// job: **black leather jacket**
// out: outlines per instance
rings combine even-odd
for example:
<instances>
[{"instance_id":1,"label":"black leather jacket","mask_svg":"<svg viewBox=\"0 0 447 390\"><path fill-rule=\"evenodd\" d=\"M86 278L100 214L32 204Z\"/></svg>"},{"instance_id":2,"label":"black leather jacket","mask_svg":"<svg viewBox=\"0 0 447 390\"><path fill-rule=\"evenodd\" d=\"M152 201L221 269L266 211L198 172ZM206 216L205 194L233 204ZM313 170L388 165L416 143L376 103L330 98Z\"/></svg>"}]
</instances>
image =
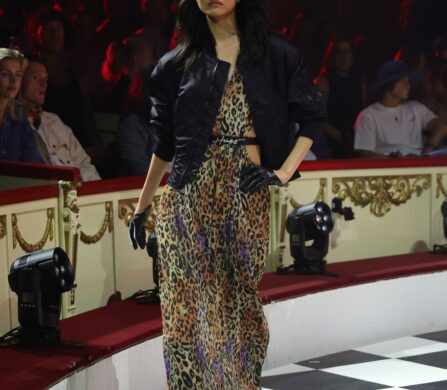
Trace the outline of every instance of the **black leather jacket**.
<instances>
[{"instance_id":1,"label":"black leather jacket","mask_svg":"<svg viewBox=\"0 0 447 390\"><path fill-rule=\"evenodd\" d=\"M205 49L192 66L185 70L182 62L174 61L179 49L175 49L161 58L151 77L151 98L153 105L151 112L151 123L157 129L159 140L153 151L161 160L170 161L174 158L173 167L167 183L178 190L195 178L203 160L208 145L211 132L217 116L229 71L230 64L217 59L215 53ZM296 48L279 36L270 35L268 41L268 50L264 58L245 70L237 64L241 75L245 93L252 115L254 128L260 145L262 165L274 169L279 169L293 147L297 135L313 139L313 134L321 129L325 116L325 103L322 95L309 79L303 67L302 59ZM294 134L294 122L300 124L298 134Z\"/></svg>"}]
</instances>

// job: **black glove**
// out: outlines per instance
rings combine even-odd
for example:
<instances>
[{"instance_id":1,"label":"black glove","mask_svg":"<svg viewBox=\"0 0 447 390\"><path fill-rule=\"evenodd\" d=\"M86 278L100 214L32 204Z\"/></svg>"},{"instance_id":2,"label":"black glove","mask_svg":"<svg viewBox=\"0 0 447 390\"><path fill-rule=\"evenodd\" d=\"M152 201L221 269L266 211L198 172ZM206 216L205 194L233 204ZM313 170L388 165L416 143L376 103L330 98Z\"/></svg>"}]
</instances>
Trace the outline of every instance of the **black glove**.
<instances>
[{"instance_id":1,"label":"black glove","mask_svg":"<svg viewBox=\"0 0 447 390\"><path fill-rule=\"evenodd\" d=\"M142 212L134 213L130 221L129 228L129 235L133 245L133 248L137 250L138 246L142 249L144 249L146 244L146 238L145 225L146 221L150 214L151 206L149 206Z\"/></svg>"},{"instance_id":2,"label":"black glove","mask_svg":"<svg viewBox=\"0 0 447 390\"><path fill-rule=\"evenodd\" d=\"M241 191L251 193L258 191L261 188L267 185L275 185L282 186L282 182L271 169L261 166L250 166L243 169L241 173L240 182L239 187Z\"/></svg>"}]
</instances>

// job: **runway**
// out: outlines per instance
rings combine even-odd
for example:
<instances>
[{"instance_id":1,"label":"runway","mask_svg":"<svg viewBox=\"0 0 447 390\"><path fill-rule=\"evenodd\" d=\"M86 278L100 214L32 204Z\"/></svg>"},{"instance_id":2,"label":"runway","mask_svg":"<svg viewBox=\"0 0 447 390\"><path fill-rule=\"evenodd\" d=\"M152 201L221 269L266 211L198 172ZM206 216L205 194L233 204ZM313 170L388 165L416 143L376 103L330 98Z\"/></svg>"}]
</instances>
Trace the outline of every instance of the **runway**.
<instances>
[{"instance_id":1,"label":"runway","mask_svg":"<svg viewBox=\"0 0 447 390\"><path fill-rule=\"evenodd\" d=\"M270 370L263 372L261 385L263 390L387 390L443 390L447 389L447 330L391 340L308 360Z\"/></svg>"}]
</instances>

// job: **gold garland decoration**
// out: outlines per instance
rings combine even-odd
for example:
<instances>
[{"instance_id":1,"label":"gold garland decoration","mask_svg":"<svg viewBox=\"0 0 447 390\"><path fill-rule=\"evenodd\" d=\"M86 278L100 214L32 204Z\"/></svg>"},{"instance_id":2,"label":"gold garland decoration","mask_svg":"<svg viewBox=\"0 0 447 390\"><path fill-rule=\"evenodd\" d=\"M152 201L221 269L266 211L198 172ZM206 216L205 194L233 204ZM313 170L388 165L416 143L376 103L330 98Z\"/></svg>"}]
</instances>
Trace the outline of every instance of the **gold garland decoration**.
<instances>
[{"instance_id":1,"label":"gold garland decoration","mask_svg":"<svg viewBox=\"0 0 447 390\"><path fill-rule=\"evenodd\" d=\"M6 216L4 215L2 216L0 216L0 239L3 239L6 235L7 231L6 224Z\"/></svg>"},{"instance_id":2,"label":"gold garland decoration","mask_svg":"<svg viewBox=\"0 0 447 390\"><path fill-rule=\"evenodd\" d=\"M80 236L81 241L86 244L94 244L100 241L108 228L108 232L112 232L113 228L112 213L112 202L105 202L105 207L106 213L102 225L97 233L93 235L88 235L81 231Z\"/></svg>"},{"instance_id":3,"label":"gold garland decoration","mask_svg":"<svg viewBox=\"0 0 447 390\"><path fill-rule=\"evenodd\" d=\"M320 183L318 192L313 202L310 203L315 203L319 201L324 201L324 196L327 185L327 179L325 178L320 178ZM290 197L290 202L293 208L297 208L301 206L301 204L296 201L291 195Z\"/></svg>"},{"instance_id":4,"label":"gold garland decoration","mask_svg":"<svg viewBox=\"0 0 447 390\"><path fill-rule=\"evenodd\" d=\"M47 208L47 220L45 230L43 236L37 243L33 244L28 243L23 237L19 230L17 217L16 213L11 215L12 222L13 236L13 248L15 249L18 243L23 250L28 253L38 251L42 249L49 238L49 241L53 241L53 228L54 212L54 208Z\"/></svg>"},{"instance_id":5,"label":"gold garland decoration","mask_svg":"<svg viewBox=\"0 0 447 390\"><path fill-rule=\"evenodd\" d=\"M439 198L442 194L442 196L447 197L447 191L444 186L443 183L443 175L441 174L437 174L437 186L436 197Z\"/></svg>"},{"instance_id":6,"label":"gold garland decoration","mask_svg":"<svg viewBox=\"0 0 447 390\"><path fill-rule=\"evenodd\" d=\"M135 210L134 203L138 203L138 198L134 198L130 199L123 199L118 202L118 219L123 220L126 227L129 227L130 221L132 217ZM152 232L155 228L155 223L157 212L159 202L161 197L158 195L153 197L151 212L145 225L145 228L148 233Z\"/></svg>"},{"instance_id":7,"label":"gold garland decoration","mask_svg":"<svg viewBox=\"0 0 447 390\"><path fill-rule=\"evenodd\" d=\"M415 194L419 197L424 190L429 190L431 183L431 175L410 175L406 176L384 176L355 178L351 177L333 178L332 189L333 193L343 200L350 198L353 203L358 206L365 207L369 204L371 213L378 217L382 217L390 211L392 206L398 206L407 202Z\"/></svg>"}]
</instances>

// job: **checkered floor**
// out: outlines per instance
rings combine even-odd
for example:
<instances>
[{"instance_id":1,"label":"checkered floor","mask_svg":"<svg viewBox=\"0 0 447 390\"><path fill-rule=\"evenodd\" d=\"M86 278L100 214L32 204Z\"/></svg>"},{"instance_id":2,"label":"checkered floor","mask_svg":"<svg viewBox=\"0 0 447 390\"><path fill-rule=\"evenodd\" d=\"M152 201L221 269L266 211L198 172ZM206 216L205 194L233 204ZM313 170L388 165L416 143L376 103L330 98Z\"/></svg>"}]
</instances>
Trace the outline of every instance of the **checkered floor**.
<instances>
[{"instance_id":1,"label":"checkered floor","mask_svg":"<svg viewBox=\"0 0 447 390\"><path fill-rule=\"evenodd\" d=\"M261 383L263 390L388 390L394 389L411 390L447 390L447 330L437 332L383 342L352 350L316 358L263 372Z\"/></svg>"}]
</instances>

